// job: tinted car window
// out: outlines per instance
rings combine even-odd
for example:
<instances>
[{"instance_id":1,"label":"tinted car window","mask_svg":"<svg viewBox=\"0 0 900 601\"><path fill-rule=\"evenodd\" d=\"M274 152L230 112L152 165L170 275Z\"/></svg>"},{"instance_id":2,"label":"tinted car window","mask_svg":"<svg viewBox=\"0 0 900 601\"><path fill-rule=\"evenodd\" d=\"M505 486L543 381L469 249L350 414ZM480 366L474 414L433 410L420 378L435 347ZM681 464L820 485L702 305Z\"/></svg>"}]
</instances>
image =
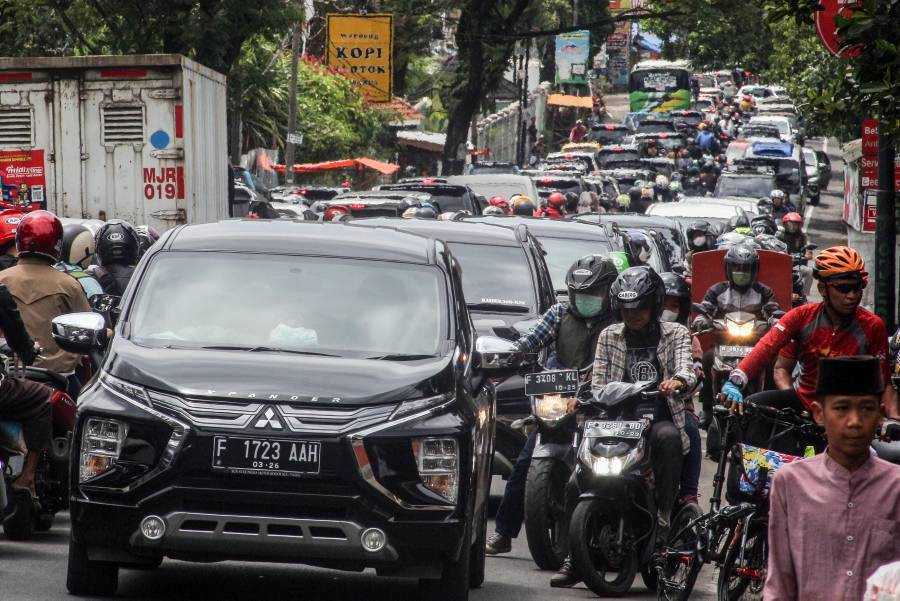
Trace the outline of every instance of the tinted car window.
<instances>
[{"instance_id":1,"label":"tinted car window","mask_svg":"<svg viewBox=\"0 0 900 601\"><path fill-rule=\"evenodd\" d=\"M522 313L534 313L536 299L530 267L524 251L519 247L512 247L462 243L447 243L462 269L462 282L466 301L469 305L487 310L507 311Z\"/></svg>"},{"instance_id":2,"label":"tinted car window","mask_svg":"<svg viewBox=\"0 0 900 601\"><path fill-rule=\"evenodd\" d=\"M775 186L774 178L767 176L753 177L755 176L747 176L729 177L726 173L718 180L715 192L715 196L719 197L732 196L747 196L757 198L767 198Z\"/></svg>"},{"instance_id":3,"label":"tinted car window","mask_svg":"<svg viewBox=\"0 0 900 601\"><path fill-rule=\"evenodd\" d=\"M565 277L570 267L580 258L590 254L600 254L605 256L610 250L598 240L584 240L549 237L540 237L539 241L546 252L545 258L555 291L566 291Z\"/></svg>"},{"instance_id":4,"label":"tinted car window","mask_svg":"<svg viewBox=\"0 0 900 601\"><path fill-rule=\"evenodd\" d=\"M666 123L652 123L644 122L637 128L636 133L659 133L674 132L675 130L673 125Z\"/></svg>"},{"instance_id":5,"label":"tinted car window","mask_svg":"<svg viewBox=\"0 0 900 601\"><path fill-rule=\"evenodd\" d=\"M596 141L602 144L615 144L621 142L630 132L626 129L607 129L602 127L592 129L588 137L592 141Z\"/></svg>"},{"instance_id":6,"label":"tinted car window","mask_svg":"<svg viewBox=\"0 0 900 601\"><path fill-rule=\"evenodd\" d=\"M598 160L601 165L606 165L615 162L621 162L631 160L637 160L641 159L639 151L624 151L620 152L599 153Z\"/></svg>"},{"instance_id":7,"label":"tinted car window","mask_svg":"<svg viewBox=\"0 0 900 601\"><path fill-rule=\"evenodd\" d=\"M339 356L364 357L391 354L436 355L447 336L448 319L445 310L444 285L439 271L431 267L378 261L260 254L181 252L158 254L142 280L136 303L128 318L133 342L144 346L198 348L208 346L226 346L248 349L262 347L292 352L322 353ZM226 293L229 301L221 301Z\"/></svg>"}]
</instances>

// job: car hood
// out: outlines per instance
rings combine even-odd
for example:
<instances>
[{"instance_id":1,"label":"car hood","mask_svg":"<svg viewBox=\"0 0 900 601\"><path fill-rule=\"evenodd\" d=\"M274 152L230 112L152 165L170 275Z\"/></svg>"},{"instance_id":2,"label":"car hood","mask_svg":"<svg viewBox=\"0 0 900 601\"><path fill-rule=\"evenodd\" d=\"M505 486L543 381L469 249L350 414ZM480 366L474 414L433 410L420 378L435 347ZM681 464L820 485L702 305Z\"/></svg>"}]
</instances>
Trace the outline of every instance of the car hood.
<instances>
[{"instance_id":1,"label":"car hood","mask_svg":"<svg viewBox=\"0 0 900 601\"><path fill-rule=\"evenodd\" d=\"M448 356L409 361L396 361L326 357L266 352L147 348L119 338L114 344L104 365L108 373L123 380L152 389L188 397L309 401L313 397L347 405L381 404L432 396L453 390L452 358Z\"/></svg>"}]
</instances>

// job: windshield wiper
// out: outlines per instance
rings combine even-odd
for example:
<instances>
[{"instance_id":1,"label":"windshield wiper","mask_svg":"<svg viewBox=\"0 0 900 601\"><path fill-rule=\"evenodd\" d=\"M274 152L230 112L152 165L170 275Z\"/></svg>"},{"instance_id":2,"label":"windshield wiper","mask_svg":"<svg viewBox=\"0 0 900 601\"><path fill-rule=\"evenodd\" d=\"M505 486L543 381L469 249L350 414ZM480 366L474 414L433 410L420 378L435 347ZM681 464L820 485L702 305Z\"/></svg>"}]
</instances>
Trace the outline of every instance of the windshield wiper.
<instances>
[{"instance_id":1,"label":"windshield wiper","mask_svg":"<svg viewBox=\"0 0 900 601\"><path fill-rule=\"evenodd\" d=\"M297 350L265 346L256 346L254 347L240 346L218 345L202 346L201 349L212 350L232 350L252 352L277 352L294 354L307 355L330 357L337 357L338 355L331 354L312 351Z\"/></svg>"},{"instance_id":2,"label":"windshield wiper","mask_svg":"<svg viewBox=\"0 0 900 601\"><path fill-rule=\"evenodd\" d=\"M405 361L433 358L435 355L423 354L386 354L388 355L365 357L365 359L376 360Z\"/></svg>"},{"instance_id":3,"label":"windshield wiper","mask_svg":"<svg viewBox=\"0 0 900 601\"><path fill-rule=\"evenodd\" d=\"M531 311L528 307L516 305L510 305L498 303L473 303L466 306L471 310L480 311L508 312L510 313L528 313Z\"/></svg>"}]
</instances>

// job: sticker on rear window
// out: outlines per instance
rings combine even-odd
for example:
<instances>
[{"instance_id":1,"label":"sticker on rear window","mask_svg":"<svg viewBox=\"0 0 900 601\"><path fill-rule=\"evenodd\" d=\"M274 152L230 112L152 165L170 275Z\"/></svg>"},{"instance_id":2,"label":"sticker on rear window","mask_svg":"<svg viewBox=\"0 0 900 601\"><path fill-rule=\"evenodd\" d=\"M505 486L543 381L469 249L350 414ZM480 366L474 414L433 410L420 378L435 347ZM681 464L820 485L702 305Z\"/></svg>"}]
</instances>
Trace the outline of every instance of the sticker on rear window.
<instances>
[{"instance_id":1,"label":"sticker on rear window","mask_svg":"<svg viewBox=\"0 0 900 601\"><path fill-rule=\"evenodd\" d=\"M482 297L480 303L489 304L511 305L520 306L526 306L526 301L511 299L484 298L483 298Z\"/></svg>"}]
</instances>

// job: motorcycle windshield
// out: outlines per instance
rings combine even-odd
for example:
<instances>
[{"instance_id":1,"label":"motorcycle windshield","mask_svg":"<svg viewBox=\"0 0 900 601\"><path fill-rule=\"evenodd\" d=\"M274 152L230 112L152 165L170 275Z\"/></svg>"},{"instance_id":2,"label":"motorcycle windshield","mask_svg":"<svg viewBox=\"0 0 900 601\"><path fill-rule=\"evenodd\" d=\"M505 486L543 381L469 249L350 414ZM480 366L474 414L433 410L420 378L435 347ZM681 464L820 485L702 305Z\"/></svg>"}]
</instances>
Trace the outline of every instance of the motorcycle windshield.
<instances>
[{"instance_id":1,"label":"motorcycle windshield","mask_svg":"<svg viewBox=\"0 0 900 601\"><path fill-rule=\"evenodd\" d=\"M608 407L613 407L624 401L633 397L653 387L654 382L639 382L635 383L615 382L610 382L601 389L593 391L592 395L594 403Z\"/></svg>"}]
</instances>

